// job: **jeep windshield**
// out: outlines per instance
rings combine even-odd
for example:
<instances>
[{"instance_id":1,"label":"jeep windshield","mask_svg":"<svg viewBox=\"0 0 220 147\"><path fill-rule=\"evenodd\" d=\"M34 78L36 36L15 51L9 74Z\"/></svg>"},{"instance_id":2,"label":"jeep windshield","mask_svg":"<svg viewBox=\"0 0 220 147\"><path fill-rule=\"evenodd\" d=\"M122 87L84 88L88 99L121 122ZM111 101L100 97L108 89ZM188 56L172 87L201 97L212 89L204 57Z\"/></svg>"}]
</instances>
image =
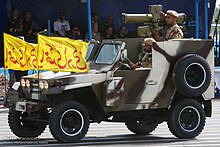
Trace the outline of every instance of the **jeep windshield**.
<instances>
[{"instance_id":1,"label":"jeep windshield","mask_svg":"<svg viewBox=\"0 0 220 147\"><path fill-rule=\"evenodd\" d=\"M99 52L95 62L97 64L105 64L109 65L113 64L114 60L115 61L119 51L121 47L121 45L119 44L114 44L106 43L108 44L103 44L100 51Z\"/></svg>"},{"instance_id":2,"label":"jeep windshield","mask_svg":"<svg viewBox=\"0 0 220 147\"><path fill-rule=\"evenodd\" d=\"M94 70L96 71L100 71L104 72L105 71L109 71L112 67L120 58L120 53L123 48L124 50L125 44L126 43L121 41L103 40L97 51L94 56L94 58L90 61L93 61L89 64L90 68L90 72Z\"/></svg>"}]
</instances>

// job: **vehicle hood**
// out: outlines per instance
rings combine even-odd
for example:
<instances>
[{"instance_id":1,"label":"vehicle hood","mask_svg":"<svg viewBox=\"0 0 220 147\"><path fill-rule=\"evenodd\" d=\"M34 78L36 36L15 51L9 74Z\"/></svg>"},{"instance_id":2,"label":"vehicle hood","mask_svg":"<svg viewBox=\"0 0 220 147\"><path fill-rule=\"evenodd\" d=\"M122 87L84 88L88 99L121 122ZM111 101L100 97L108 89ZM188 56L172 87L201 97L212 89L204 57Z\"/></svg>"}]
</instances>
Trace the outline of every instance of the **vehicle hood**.
<instances>
[{"instance_id":1,"label":"vehicle hood","mask_svg":"<svg viewBox=\"0 0 220 147\"><path fill-rule=\"evenodd\" d=\"M56 80L62 81L65 85L72 84L90 83L93 84L93 83L97 83L101 82L106 81L107 77L107 75L106 73L102 73L98 72L95 70L90 70L89 72L85 73L80 73L62 72L57 72L49 71L38 74L36 74L25 76L22 78L36 79L40 79L50 81L58 81Z\"/></svg>"}]
</instances>

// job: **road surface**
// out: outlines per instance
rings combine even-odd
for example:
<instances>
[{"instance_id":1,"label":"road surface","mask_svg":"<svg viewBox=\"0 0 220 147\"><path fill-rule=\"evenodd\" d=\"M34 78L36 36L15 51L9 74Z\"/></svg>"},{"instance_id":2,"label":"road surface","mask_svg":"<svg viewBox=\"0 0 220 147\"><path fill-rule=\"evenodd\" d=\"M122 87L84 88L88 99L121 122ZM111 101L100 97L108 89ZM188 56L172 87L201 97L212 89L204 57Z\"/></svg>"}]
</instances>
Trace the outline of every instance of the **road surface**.
<instances>
[{"instance_id":1,"label":"road surface","mask_svg":"<svg viewBox=\"0 0 220 147\"><path fill-rule=\"evenodd\" d=\"M207 118L206 126L201 134L195 139L178 139L173 136L169 131L166 123L160 124L156 130L149 135L144 136L136 135L132 133L127 129L123 123L111 123L103 122L100 124L95 123L90 125L90 128L85 138L79 143L62 144L53 139L48 129L40 136L36 139L20 139L15 136L10 130L7 121L7 115L8 109L0 109L0 146L20 146L24 147L47 146L107 146L112 147L119 146L148 146L179 147L183 147L190 146L198 147L202 146L207 147L220 146L220 98L215 98L217 99L213 99L213 114L212 118Z\"/></svg>"}]
</instances>

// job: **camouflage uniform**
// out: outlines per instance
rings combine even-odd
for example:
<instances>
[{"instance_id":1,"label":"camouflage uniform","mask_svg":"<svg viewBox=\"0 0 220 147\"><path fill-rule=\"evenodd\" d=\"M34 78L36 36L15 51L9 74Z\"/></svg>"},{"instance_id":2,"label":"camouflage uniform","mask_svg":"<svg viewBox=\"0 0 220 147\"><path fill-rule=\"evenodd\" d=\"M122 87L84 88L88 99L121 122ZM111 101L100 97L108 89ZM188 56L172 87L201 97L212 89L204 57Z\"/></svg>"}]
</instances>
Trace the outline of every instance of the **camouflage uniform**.
<instances>
[{"instance_id":1,"label":"camouflage uniform","mask_svg":"<svg viewBox=\"0 0 220 147\"><path fill-rule=\"evenodd\" d=\"M140 53L138 57L139 57L139 60L137 64L142 67L152 68L152 53Z\"/></svg>"},{"instance_id":2,"label":"camouflage uniform","mask_svg":"<svg viewBox=\"0 0 220 147\"><path fill-rule=\"evenodd\" d=\"M183 33L180 27L176 24L176 25L173 26L167 29L166 33L164 38L166 39L164 40L175 39L182 39L183 37Z\"/></svg>"}]
</instances>

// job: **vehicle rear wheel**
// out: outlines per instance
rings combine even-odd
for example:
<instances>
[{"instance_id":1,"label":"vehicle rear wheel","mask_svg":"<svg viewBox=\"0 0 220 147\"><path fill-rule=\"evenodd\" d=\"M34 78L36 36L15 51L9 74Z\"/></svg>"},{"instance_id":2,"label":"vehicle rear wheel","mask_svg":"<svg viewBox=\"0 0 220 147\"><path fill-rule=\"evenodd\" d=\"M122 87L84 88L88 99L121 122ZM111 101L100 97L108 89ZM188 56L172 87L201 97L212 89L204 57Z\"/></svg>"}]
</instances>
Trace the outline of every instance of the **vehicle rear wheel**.
<instances>
[{"instance_id":1,"label":"vehicle rear wheel","mask_svg":"<svg viewBox=\"0 0 220 147\"><path fill-rule=\"evenodd\" d=\"M26 112L22 112L10 110L9 112L8 119L9 126L11 130L16 136L21 137L37 137L41 135L44 131L46 127L47 124L44 122L39 122L26 120L25 118L29 117L29 114Z\"/></svg>"},{"instance_id":2,"label":"vehicle rear wheel","mask_svg":"<svg viewBox=\"0 0 220 147\"><path fill-rule=\"evenodd\" d=\"M148 120L141 118L134 118L130 119L125 123L128 129L132 132L136 134L148 134L155 130L157 128L158 124L158 122L152 120Z\"/></svg>"},{"instance_id":3,"label":"vehicle rear wheel","mask_svg":"<svg viewBox=\"0 0 220 147\"><path fill-rule=\"evenodd\" d=\"M172 106L169 114L168 123L169 130L170 130L172 134L179 138L194 138L199 135L202 131L205 125L205 121L206 119L204 110L201 105L197 100L191 99L184 99L175 104L175 106Z\"/></svg>"},{"instance_id":4,"label":"vehicle rear wheel","mask_svg":"<svg viewBox=\"0 0 220 147\"><path fill-rule=\"evenodd\" d=\"M54 138L60 142L77 142L81 140L86 134L88 130L89 126L89 115L85 107L81 104L77 102L66 102L57 105L55 107L50 115L49 120L49 127L50 131Z\"/></svg>"}]
</instances>

